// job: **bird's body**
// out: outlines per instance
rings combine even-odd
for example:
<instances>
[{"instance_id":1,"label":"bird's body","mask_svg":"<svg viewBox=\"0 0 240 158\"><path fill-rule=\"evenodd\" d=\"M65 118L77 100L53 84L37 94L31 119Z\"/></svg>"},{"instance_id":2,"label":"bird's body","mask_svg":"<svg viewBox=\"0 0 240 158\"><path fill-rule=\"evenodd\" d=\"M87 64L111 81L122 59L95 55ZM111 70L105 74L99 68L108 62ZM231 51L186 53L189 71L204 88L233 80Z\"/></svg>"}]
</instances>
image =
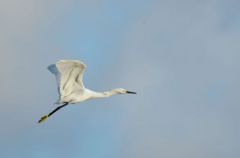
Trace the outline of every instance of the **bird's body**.
<instances>
[{"instance_id":1,"label":"bird's body","mask_svg":"<svg viewBox=\"0 0 240 158\"><path fill-rule=\"evenodd\" d=\"M73 104L85 101L90 99L103 98L109 97L116 94L124 94L129 93L136 94L135 92L131 92L121 88L114 89L110 91L102 92L96 92L91 90L84 87L83 81L83 77L86 66L83 62L76 60L60 60L55 64L51 65L48 67L49 71L53 73L56 77L58 84L58 86L59 98L57 102L60 106L47 115L43 116L39 121L39 123L43 122L45 120L54 113L61 108L69 104Z\"/></svg>"}]
</instances>

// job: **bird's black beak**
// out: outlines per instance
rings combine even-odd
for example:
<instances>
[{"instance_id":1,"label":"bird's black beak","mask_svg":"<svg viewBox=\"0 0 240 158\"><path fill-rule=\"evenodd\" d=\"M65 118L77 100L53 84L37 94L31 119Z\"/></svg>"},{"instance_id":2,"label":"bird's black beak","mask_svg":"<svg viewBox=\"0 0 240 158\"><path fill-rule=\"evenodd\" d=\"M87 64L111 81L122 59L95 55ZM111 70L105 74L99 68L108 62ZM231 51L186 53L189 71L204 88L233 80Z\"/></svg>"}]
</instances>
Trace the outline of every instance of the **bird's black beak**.
<instances>
[{"instance_id":1,"label":"bird's black beak","mask_svg":"<svg viewBox=\"0 0 240 158\"><path fill-rule=\"evenodd\" d=\"M136 92L126 91L126 93L131 94L138 94Z\"/></svg>"}]
</instances>

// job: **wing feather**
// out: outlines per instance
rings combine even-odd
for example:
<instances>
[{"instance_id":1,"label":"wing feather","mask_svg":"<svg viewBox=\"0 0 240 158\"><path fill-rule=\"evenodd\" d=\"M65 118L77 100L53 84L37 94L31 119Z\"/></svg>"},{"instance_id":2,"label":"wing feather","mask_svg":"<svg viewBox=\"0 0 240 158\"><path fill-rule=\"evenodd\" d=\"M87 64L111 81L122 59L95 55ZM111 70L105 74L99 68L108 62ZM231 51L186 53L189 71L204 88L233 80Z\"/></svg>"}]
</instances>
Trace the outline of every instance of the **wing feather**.
<instances>
[{"instance_id":1,"label":"wing feather","mask_svg":"<svg viewBox=\"0 0 240 158\"><path fill-rule=\"evenodd\" d=\"M51 65L48 67L49 71L53 73L56 77L58 84L58 89L60 96L60 97L65 96L70 94L74 91L78 90L82 90L84 88L83 81L83 77L86 66L83 62L75 60L60 60L55 64Z\"/></svg>"}]
</instances>

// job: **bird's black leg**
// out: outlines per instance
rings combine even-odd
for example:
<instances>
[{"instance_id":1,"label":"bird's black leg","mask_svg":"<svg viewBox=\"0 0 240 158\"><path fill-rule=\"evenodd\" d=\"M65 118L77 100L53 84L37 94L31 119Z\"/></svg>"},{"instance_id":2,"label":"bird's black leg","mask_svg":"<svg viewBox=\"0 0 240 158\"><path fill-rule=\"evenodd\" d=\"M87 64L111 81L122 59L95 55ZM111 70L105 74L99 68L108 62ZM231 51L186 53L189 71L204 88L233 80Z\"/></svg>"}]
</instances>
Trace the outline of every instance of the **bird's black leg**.
<instances>
[{"instance_id":1,"label":"bird's black leg","mask_svg":"<svg viewBox=\"0 0 240 158\"><path fill-rule=\"evenodd\" d=\"M67 102L63 104L64 105L59 106L51 112L48 114L48 118L49 117L54 113L59 110L70 103Z\"/></svg>"},{"instance_id":2,"label":"bird's black leg","mask_svg":"<svg viewBox=\"0 0 240 158\"><path fill-rule=\"evenodd\" d=\"M63 105L59 106L47 115L44 116L37 122L40 123L44 121L53 114L60 109L69 104L68 102L64 103Z\"/></svg>"}]
</instances>

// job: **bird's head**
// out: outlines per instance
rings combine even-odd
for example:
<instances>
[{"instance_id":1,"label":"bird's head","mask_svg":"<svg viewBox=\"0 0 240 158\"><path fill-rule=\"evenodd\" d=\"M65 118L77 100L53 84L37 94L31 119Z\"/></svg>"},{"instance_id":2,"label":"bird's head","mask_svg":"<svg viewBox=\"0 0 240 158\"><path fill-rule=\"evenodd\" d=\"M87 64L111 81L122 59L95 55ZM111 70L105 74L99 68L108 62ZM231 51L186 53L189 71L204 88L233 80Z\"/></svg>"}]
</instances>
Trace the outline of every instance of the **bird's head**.
<instances>
[{"instance_id":1,"label":"bird's head","mask_svg":"<svg viewBox=\"0 0 240 158\"><path fill-rule=\"evenodd\" d=\"M135 92L129 91L125 89L121 88L117 88L117 89L112 90L119 94L138 94Z\"/></svg>"}]
</instances>

